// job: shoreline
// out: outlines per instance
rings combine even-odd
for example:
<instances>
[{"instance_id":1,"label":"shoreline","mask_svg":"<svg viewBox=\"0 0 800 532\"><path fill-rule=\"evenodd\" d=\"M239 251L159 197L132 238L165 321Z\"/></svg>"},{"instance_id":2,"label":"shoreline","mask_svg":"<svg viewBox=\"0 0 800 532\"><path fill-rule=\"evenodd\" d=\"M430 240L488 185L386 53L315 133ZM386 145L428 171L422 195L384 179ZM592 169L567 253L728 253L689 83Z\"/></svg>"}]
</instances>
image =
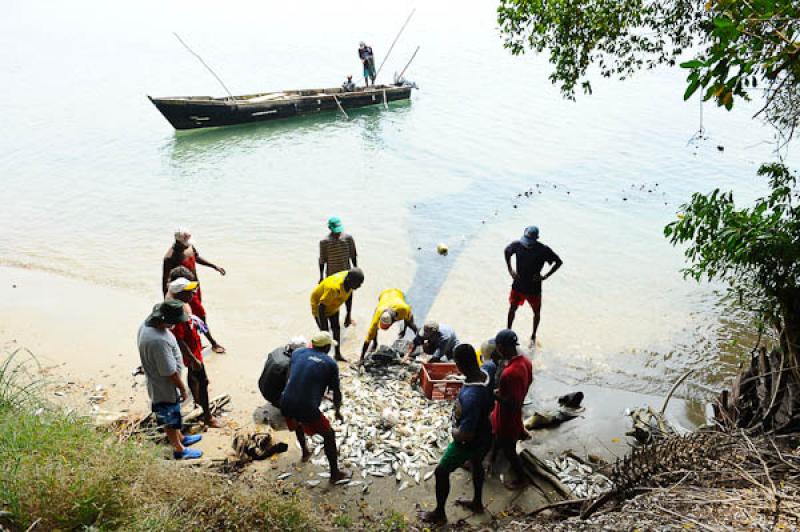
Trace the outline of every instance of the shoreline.
<instances>
[{"instance_id":1,"label":"shoreline","mask_svg":"<svg viewBox=\"0 0 800 532\"><path fill-rule=\"evenodd\" d=\"M31 352L56 391L62 392L55 397L82 413L91 413L90 395L101 390L106 398L99 406L99 410L136 414L149 412L143 376L133 377L132 370L140 365L135 343L135 330L153 303L146 295L125 289L102 286L81 280L29 269L0 267L0 347L7 353L21 347ZM567 384L554 368L539 369L534 355L534 382L525 413L529 416L534 409L545 410L553 406L558 396L578 390L584 391L586 412L579 418L554 429L540 431L534 441L534 447L547 452L560 450L598 447L591 452L609 458L621 455L627 450L624 433L628 425L622 414L626 408L649 405L658 408L664 398L591 384ZM212 318L216 335L228 349L228 354L218 355L206 350L211 396L229 394L233 398L226 418L233 428L252 424L259 419L264 402L256 387L266 354L272 349L260 347L266 343L257 332L233 335L224 320ZM686 413L698 414L685 401L673 397L667 414L690 429L697 418ZM364 317L353 330L343 329L343 344L350 358L360 345L360 330L365 329ZM283 343L277 339L274 347Z\"/></svg>"}]
</instances>

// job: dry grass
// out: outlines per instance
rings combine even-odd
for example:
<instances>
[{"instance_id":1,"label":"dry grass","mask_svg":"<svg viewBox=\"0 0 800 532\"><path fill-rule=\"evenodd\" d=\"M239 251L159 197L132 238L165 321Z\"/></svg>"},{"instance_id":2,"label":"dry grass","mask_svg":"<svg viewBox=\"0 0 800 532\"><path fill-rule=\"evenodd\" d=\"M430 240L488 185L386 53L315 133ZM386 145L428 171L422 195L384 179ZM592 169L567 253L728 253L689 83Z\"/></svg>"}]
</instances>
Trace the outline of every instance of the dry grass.
<instances>
[{"instance_id":1,"label":"dry grass","mask_svg":"<svg viewBox=\"0 0 800 532\"><path fill-rule=\"evenodd\" d=\"M314 530L322 527L308 510L307 503L295 493L284 493L268 482L232 482L222 476L162 459L163 451L150 443L134 441L119 443L109 434L80 419L54 411L28 400L20 401L8 390L32 389L21 386L17 377L4 379L0 370L0 458L0 525L23 531L35 524L38 530L97 528L135 530ZM0 361L0 368L12 368L16 362Z\"/></svg>"}]
</instances>

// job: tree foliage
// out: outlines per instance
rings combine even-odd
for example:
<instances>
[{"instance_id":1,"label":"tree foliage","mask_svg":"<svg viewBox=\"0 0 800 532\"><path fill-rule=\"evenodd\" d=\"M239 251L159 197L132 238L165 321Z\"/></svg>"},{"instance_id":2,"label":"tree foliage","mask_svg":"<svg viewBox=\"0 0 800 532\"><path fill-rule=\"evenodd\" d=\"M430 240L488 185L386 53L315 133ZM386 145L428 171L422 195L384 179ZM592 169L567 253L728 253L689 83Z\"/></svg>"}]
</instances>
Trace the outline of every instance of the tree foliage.
<instances>
[{"instance_id":1,"label":"tree foliage","mask_svg":"<svg viewBox=\"0 0 800 532\"><path fill-rule=\"evenodd\" d=\"M689 70L685 99L702 89L702 97L730 109L737 98L748 99L761 90L765 95L764 116L790 138L800 118L798 83L800 79L800 3L796 0L613 0L502 0L498 9L498 21L506 46L515 55L530 49L539 52L547 50L554 69L550 76L552 82L559 85L565 96L573 99L578 84L588 93L592 92L588 73L591 65L596 66L602 76L624 79L639 70L652 68L664 64L673 66L683 58L690 58L680 65Z\"/></svg>"},{"instance_id":2,"label":"tree foliage","mask_svg":"<svg viewBox=\"0 0 800 532\"><path fill-rule=\"evenodd\" d=\"M690 202L682 206L678 220L665 227L665 234L673 244L689 243L685 253L689 265L683 273L696 279L720 279L729 283L733 291L758 301L761 314L775 329L785 350L796 355L800 354L798 343L800 339L800 193L797 188L799 176L781 164L762 165L758 174L770 178L771 194L758 199L749 207L737 208L732 192L723 192L717 189L709 194L694 193Z\"/></svg>"}]
</instances>

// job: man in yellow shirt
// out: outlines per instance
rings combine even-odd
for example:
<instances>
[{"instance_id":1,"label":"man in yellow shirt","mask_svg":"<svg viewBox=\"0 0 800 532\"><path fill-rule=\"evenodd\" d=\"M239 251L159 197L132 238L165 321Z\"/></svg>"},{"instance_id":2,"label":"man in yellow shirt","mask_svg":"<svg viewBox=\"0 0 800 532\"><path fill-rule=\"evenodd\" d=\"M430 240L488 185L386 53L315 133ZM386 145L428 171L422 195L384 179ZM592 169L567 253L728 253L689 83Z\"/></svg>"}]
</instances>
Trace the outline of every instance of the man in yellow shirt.
<instances>
[{"instance_id":1,"label":"man in yellow shirt","mask_svg":"<svg viewBox=\"0 0 800 532\"><path fill-rule=\"evenodd\" d=\"M416 335L418 329L414 322L411 306L406 302L404 293L400 290L395 288L391 288L385 290L380 293L378 303L364 343L362 349L360 364L363 364L363 360L366 353L369 348L370 343L372 343L371 351L377 348L377 339L378 329L387 330L397 321L403 321L404 325L399 337L402 338L410 327Z\"/></svg>"},{"instance_id":2,"label":"man in yellow shirt","mask_svg":"<svg viewBox=\"0 0 800 532\"><path fill-rule=\"evenodd\" d=\"M336 273L324 279L315 287L310 298L312 314L320 330L326 331L330 329L336 342L335 357L336 361L347 361L341 356L340 345L339 309L348 299L354 290L358 289L364 282L364 274L358 267L353 269ZM352 322L349 308L345 322Z\"/></svg>"}]
</instances>

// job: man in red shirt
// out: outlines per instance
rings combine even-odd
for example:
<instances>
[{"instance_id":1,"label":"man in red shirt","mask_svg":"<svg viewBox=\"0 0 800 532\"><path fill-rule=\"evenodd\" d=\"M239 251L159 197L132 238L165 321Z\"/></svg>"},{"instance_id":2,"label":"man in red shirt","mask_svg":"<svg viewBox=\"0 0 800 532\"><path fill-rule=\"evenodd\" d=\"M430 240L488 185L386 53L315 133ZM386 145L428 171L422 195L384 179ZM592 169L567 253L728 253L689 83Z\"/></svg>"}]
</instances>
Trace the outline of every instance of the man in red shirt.
<instances>
[{"instance_id":1,"label":"man in red shirt","mask_svg":"<svg viewBox=\"0 0 800 532\"><path fill-rule=\"evenodd\" d=\"M516 444L523 437L524 431L522 419L522 407L533 379L532 364L518 349L519 342L516 334L508 328L499 332L495 338L496 350L506 363L498 382L498 387L495 394L497 401L492 414L492 423L495 436L495 445L506 457L514 474L518 478L505 484L508 489L519 489L525 486L527 482L521 461L516 451Z\"/></svg>"},{"instance_id":2,"label":"man in red shirt","mask_svg":"<svg viewBox=\"0 0 800 532\"><path fill-rule=\"evenodd\" d=\"M220 422L212 416L210 409L208 389L209 382L203 361L202 348L199 331L203 323L193 314L189 303L192 299L194 291L198 289L198 283L184 278L179 278L169 283L166 299L175 299L184 303L185 309L190 316L189 320L175 326L172 330L183 356L183 361L188 370L187 379L195 403L203 409L205 424L211 428L218 428L222 426Z\"/></svg>"}]
</instances>

